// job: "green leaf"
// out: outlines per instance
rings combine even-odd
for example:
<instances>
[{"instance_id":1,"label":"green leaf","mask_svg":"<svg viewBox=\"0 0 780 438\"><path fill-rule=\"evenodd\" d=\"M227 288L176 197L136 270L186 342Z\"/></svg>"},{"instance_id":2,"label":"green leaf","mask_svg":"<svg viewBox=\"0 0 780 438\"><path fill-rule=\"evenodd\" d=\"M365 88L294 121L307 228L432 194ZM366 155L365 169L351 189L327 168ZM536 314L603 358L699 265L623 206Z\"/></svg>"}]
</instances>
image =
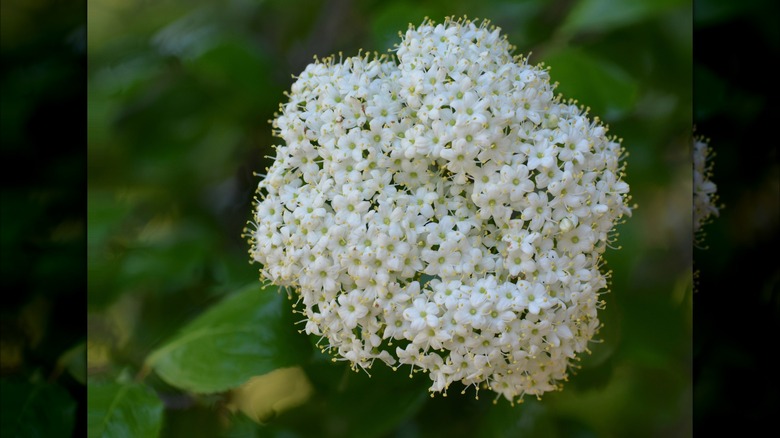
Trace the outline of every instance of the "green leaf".
<instances>
[{"instance_id":1,"label":"green leaf","mask_svg":"<svg viewBox=\"0 0 780 438\"><path fill-rule=\"evenodd\" d=\"M234 410L239 410L259 424L265 424L282 413L305 403L312 396L313 388L301 366L291 367L279 368L264 375L253 377L239 387L231 391L229 409Z\"/></svg>"},{"instance_id":2,"label":"green leaf","mask_svg":"<svg viewBox=\"0 0 780 438\"><path fill-rule=\"evenodd\" d=\"M2 414L0 418L0 436L7 437L70 437L73 429L76 410L76 404L66 390L56 384L40 383L34 384L30 383L3 380L0 384L0 407Z\"/></svg>"},{"instance_id":3,"label":"green leaf","mask_svg":"<svg viewBox=\"0 0 780 438\"><path fill-rule=\"evenodd\" d=\"M213 393L237 387L253 376L265 374L275 369L302 363L308 356L310 349L307 339L295 330L292 311L277 287L265 287L258 284L246 287L213 307L185 327L172 339L148 357L146 365L156 371L162 379L174 386L198 393Z\"/></svg>"},{"instance_id":4,"label":"green leaf","mask_svg":"<svg viewBox=\"0 0 780 438\"><path fill-rule=\"evenodd\" d=\"M553 81L560 83L556 91L562 93L565 99L573 98L578 100L580 104L592 108L592 116L598 116L609 121L619 119L632 108L637 99L639 87L635 80L617 65L576 48L566 48L547 56L545 61L551 68L550 74Z\"/></svg>"},{"instance_id":5,"label":"green leaf","mask_svg":"<svg viewBox=\"0 0 780 438\"><path fill-rule=\"evenodd\" d=\"M683 0L646 0L642 1L630 0L615 1L611 0L585 0L578 3L572 9L561 28L564 33L574 33L582 31L604 31L612 28L626 26L643 20L652 18L672 8L683 6L690 7L690 3Z\"/></svg>"},{"instance_id":6,"label":"green leaf","mask_svg":"<svg viewBox=\"0 0 780 438\"><path fill-rule=\"evenodd\" d=\"M86 342L81 342L64 353L60 356L57 362L57 367L61 370L67 370L70 375L77 381L82 384L87 384L87 361Z\"/></svg>"},{"instance_id":7,"label":"green leaf","mask_svg":"<svg viewBox=\"0 0 780 438\"><path fill-rule=\"evenodd\" d=\"M88 437L158 437L161 428L163 415L163 404L150 388L140 384L130 383L126 384L116 383L90 383L88 385Z\"/></svg>"}]
</instances>

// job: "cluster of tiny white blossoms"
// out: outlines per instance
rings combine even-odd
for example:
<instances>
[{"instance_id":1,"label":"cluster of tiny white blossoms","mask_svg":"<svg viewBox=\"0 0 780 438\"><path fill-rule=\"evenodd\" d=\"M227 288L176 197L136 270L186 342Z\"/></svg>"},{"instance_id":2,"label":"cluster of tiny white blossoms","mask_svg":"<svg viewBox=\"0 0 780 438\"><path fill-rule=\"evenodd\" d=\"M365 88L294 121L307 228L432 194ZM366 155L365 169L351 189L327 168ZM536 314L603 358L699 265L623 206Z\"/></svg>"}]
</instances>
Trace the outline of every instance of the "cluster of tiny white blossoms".
<instances>
[{"instance_id":1,"label":"cluster of tiny white blossoms","mask_svg":"<svg viewBox=\"0 0 780 438\"><path fill-rule=\"evenodd\" d=\"M713 165L710 159L712 156L712 152L706 140L702 138L694 138L693 143L693 221L694 233L698 233L703 225L709 222L713 216L718 216L719 213L717 191L716 185L711 181Z\"/></svg>"},{"instance_id":2,"label":"cluster of tiny white blossoms","mask_svg":"<svg viewBox=\"0 0 780 438\"><path fill-rule=\"evenodd\" d=\"M297 294L307 333L321 337L322 348L366 370L377 358L394 367L404 364L429 373L432 392L445 392L452 382L489 388L510 400L558 389L572 360L587 347L600 325L596 312L603 304L598 295L607 287L601 256L620 217L630 213L621 146L597 120L589 120L585 110L554 95L547 70L510 55L513 49L495 27L466 20L448 20L441 25L427 21L417 28L410 26L393 57L360 56L342 59L327 58L309 65L297 79L273 124L285 144L276 147L276 158L259 187L251 240L251 256L265 277Z\"/></svg>"}]
</instances>

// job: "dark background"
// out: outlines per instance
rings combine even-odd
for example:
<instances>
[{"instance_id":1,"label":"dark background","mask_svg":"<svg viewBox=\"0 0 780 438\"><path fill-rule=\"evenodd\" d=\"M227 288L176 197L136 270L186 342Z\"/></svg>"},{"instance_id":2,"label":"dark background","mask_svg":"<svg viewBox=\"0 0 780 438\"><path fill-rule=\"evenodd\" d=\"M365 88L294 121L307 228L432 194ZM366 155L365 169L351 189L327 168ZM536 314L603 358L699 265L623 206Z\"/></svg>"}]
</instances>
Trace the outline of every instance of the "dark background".
<instances>
[{"instance_id":1,"label":"dark background","mask_svg":"<svg viewBox=\"0 0 780 438\"><path fill-rule=\"evenodd\" d=\"M84 363L86 270L87 190L86 132L85 125L87 63L85 1L55 1L29 2L4 0L0 6L0 141L2 176L0 215L0 273L2 294L0 316L1 436L69 436L69 430L77 437L86 435L86 396Z\"/></svg>"},{"instance_id":2,"label":"dark background","mask_svg":"<svg viewBox=\"0 0 780 438\"><path fill-rule=\"evenodd\" d=\"M772 100L778 95L778 85L768 60L777 59L780 48L780 32L775 19L780 12L777 2L746 1L742 2L696 2L694 13L694 120L699 134L710 138L710 145L715 152L714 177L724 208L720 216L706 227L702 247L694 251L695 266L700 272L698 292L694 295L694 418L697 424L743 424L749 431L776 415L780 400L776 373L766 371L776 368L768 353L777 345L776 336L780 328L780 296L778 289L780 266L776 253L780 240L780 166L778 162L778 145L767 128L776 124L780 115Z\"/></svg>"}]
</instances>

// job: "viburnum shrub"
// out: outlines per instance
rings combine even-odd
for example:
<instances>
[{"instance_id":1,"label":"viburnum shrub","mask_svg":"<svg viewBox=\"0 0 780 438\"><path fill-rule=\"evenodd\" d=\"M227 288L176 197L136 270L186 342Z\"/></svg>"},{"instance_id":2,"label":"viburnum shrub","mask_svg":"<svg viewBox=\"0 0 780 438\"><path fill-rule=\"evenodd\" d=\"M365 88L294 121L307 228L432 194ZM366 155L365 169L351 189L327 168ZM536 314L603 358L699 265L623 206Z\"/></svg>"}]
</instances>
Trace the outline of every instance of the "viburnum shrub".
<instances>
[{"instance_id":1,"label":"viburnum shrub","mask_svg":"<svg viewBox=\"0 0 780 438\"><path fill-rule=\"evenodd\" d=\"M598 314L607 285L602 256L622 215L630 215L628 186L624 181L623 149L598 118L589 118L586 110L555 95L547 68L528 64L527 58L511 55L514 49L490 23L447 19L442 25L428 21L407 30L393 55L326 58L308 65L295 81L273 125L282 142L260 185L250 234L252 260L261 263L261 274L297 298L297 309L305 318L305 332L319 337L321 348L366 370L378 359L393 367L404 365L430 374L432 392L444 392L454 382L488 388L512 401L560 388L571 362L586 348L600 327Z\"/></svg>"}]
</instances>

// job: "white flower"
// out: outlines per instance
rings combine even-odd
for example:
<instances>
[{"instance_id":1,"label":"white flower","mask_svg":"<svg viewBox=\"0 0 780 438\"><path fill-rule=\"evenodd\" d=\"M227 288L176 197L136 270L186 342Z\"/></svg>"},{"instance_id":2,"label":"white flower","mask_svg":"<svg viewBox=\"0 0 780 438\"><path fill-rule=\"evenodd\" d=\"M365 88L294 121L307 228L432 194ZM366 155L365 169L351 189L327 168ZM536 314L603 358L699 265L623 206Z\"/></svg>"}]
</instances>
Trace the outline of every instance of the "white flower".
<instances>
[{"instance_id":1,"label":"white flower","mask_svg":"<svg viewBox=\"0 0 780 438\"><path fill-rule=\"evenodd\" d=\"M300 313L306 316L305 332L326 338L327 349L358 367L369 368L377 358L394 367L402 363L431 374L431 391L444 392L455 381L474 386L484 384L510 400L557 389L575 355L582 353L598 328L599 294L607 285L601 257L614 224L630 212L620 145L581 109L554 96L548 70L511 55L511 46L490 24L448 20L441 25L428 21L406 32L393 57L327 58L309 65L297 79L273 124L284 144L276 148L276 160L259 186L250 256L262 265L261 275L300 294Z\"/></svg>"},{"instance_id":2,"label":"white flower","mask_svg":"<svg viewBox=\"0 0 780 438\"><path fill-rule=\"evenodd\" d=\"M717 187L711 179L712 175L713 164L710 160L712 153L707 141L698 137L693 143L693 221L694 233L698 233L702 226L706 224L711 220L712 216L718 216L719 212L717 192Z\"/></svg>"},{"instance_id":3,"label":"white flower","mask_svg":"<svg viewBox=\"0 0 780 438\"><path fill-rule=\"evenodd\" d=\"M552 211L548 204L548 196L546 192L531 192L526 198L526 207L522 210L521 217L524 221L528 221L527 225L530 230L538 231L545 223L551 219Z\"/></svg>"},{"instance_id":4,"label":"white flower","mask_svg":"<svg viewBox=\"0 0 780 438\"><path fill-rule=\"evenodd\" d=\"M414 300L411 307L407 308L403 313L405 319L409 320L411 329L419 331L426 327L435 327L440 323L437 315L439 311L439 307L434 302L427 302L425 298L419 297Z\"/></svg>"},{"instance_id":5,"label":"white flower","mask_svg":"<svg viewBox=\"0 0 780 438\"><path fill-rule=\"evenodd\" d=\"M363 303L363 298L360 294L359 289L354 289L348 294L339 295L338 301L339 307L337 313L343 322L346 329L350 330L356 327L359 320L368 314L368 308Z\"/></svg>"}]
</instances>

